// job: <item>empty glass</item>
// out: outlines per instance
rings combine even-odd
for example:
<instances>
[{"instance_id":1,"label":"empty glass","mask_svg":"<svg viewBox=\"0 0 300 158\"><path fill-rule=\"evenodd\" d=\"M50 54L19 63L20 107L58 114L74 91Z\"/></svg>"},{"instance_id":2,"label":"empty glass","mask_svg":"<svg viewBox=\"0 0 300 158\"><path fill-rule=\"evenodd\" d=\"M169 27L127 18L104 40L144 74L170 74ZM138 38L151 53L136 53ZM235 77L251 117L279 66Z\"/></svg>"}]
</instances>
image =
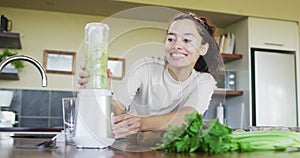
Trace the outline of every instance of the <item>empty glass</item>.
<instances>
[{"instance_id":1,"label":"empty glass","mask_svg":"<svg viewBox=\"0 0 300 158\"><path fill-rule=\"evenodd\" d=\"M66 136L65 134L66 141L67 143L72 142L72 138L74 137L75 116L76 110L77 112L76 103L76 98L62 98L62 105L63 115L64 129Z\"/></svg>"}]
</instances>

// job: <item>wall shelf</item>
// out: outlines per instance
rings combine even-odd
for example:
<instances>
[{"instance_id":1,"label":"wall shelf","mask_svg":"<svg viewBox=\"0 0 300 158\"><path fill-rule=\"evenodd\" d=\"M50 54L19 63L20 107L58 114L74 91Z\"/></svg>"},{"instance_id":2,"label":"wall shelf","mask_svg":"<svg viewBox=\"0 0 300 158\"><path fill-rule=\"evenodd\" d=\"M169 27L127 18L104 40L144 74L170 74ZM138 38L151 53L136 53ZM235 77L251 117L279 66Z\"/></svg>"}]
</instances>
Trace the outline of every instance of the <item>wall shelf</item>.
<instances>
[{"instance_id":1,"label":"wall shelf","mask_svg":"<svg viewBox=\"0 0 300 158\"><path fill-rule=\"evenodd\" d=\"M236 60L240 59L244 56L241 54L229 54L221 53L221 55L223 58L224 63L230 62Z\"/></svg>"},{"instance_id":2,"label":"wall shelf","mask_svg":"<svg viewBox=\"0 0 300 158\"><path fill-rule=\"evenodd\" d=\"M17 69L13 68L8 68L4 67L2 71L0 71L0 79L5 80L19 80L18 71Z\"/></svg>"},{"instance_id":3,"label":"wall shelf","mask_svg":"<svg viewBox=\"0 0 300 158\"><path fill-rule=\"evenodd\" d=\"M218 89L214 91L215 96L216 95L220 95L233 96L238 96L243 95L243 91L230 90L222 89Z\"/></svg>"},{"instance_id":4,"label":"wall shelf","mask_svg":"<svg viewBox=\"0 0 300 158\"><path fill-rule=\"evenodd\" d=\"M0 48L6 48L17 49L21 49L20 35L19 33L5 32L0 32Z\"/></svg>"}]
</instances>

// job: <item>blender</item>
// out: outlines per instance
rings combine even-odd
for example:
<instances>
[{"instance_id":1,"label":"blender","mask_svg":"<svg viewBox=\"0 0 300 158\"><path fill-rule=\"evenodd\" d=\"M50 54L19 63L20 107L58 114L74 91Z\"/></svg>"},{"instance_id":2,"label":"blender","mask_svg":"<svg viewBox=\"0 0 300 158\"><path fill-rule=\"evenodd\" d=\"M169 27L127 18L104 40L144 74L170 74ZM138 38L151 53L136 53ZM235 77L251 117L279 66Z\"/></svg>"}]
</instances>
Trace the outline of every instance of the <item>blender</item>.
<instances>
[{"instance_id":1,"label":"blender","mask_svg":"<svg viewBox=\"0 0 300 158\"><path fill-rule=\"evenodd\" d=\"M108 58L107 54L108 40L109 28L107 24L101 23L88 23L85 27L85 37L83 45L83 49L85 54L85 61L86 71L89 73L88 82L85 89L80 89L78 94L77 105L77 110L75 118L75 132L73 140L77 148L105 148L112 145L114 141L114 139L111 128L112 128L113 109L112 100L112 92L110 89L110 85L108 85L107 66L107 62Z\"/></svg>"}]
</instances>

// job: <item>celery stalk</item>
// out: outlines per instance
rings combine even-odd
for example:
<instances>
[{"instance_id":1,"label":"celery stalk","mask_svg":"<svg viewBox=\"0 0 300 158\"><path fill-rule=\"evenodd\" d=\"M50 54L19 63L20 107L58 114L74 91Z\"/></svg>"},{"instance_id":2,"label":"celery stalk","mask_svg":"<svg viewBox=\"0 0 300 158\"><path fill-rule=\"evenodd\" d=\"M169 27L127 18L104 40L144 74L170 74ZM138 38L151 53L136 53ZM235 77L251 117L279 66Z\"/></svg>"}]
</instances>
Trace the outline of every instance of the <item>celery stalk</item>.
<instances>
[{"instance_id":1,"label":"celery stalk","mask_svg":"<svg viewBox=\"0 0 300 158\"><path fill-rule=\"evenodd\" d=\"M250 151L275 150L285 150L289 148L300 148L300 133L287 131L263 131L241 132L232 132L232 129L230 127L220 124L216 119L210 122L202 122L202 115L197 113L193 113L185 116L186 124L178 128L170 126L168 130L165 134L161 144L159 144L153 149L158 150L165 150L171 152L193 152L197 151L209 153L219 153L233 151L237 151L246 152Z\"/></svg>"},{"instance_id":2,"label":"celery stalk","mask_svg":"<svg viewBox=\"0 0 300 158\"><path fill-rule=\"evenodd\" d=\"M244 132L234 133L229 136L232 137L232 142L240 144L242 152L243 151L264 150L282 150L286 149L290 147L300 147L300 133L293 132L287 131L278 131L274 130L276 131L262 131Z\"/></svg>"}]
</instances>

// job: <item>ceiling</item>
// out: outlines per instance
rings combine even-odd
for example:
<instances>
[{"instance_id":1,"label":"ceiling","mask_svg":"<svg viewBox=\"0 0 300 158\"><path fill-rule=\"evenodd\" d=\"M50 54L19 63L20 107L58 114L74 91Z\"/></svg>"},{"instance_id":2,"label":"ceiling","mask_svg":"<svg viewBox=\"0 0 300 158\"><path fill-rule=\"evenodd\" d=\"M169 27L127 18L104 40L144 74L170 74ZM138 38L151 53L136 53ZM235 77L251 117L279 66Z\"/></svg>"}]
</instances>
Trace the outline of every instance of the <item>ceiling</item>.
<instances>
[{"instance_id":1,"label":"ceiling","mask_svg":"<svg viewBox=\"0 0 300 158\"><path fill-rule=\"evenodd\" d=\"M145 6L141 4L122 2L110 0L0 0L0 6L6 7L28 9L41 10L52 11L73 13L102 16L109 16L114 15L118 12L117 16L123 17L130 16L130 18L142 19L147 20L155 20L159 21L164 20L169 20L167 19L161 18L162 12L161 10L154 10L142 12L142 14L129 14L131 15L123 14L119 14L119 13L132 8ZM211 12L194 10L188 10L193 12L199 15L205 16L212 20L214 24L218 27L225 27L232 23L244 18L244 16L235 15L220 13ZM171 8L180 11L186 11L188 9ZM151 14L151 16L144 16L147 14ZM166 13L163 11L164 15Z\"/></svg>"}]
</instances>

